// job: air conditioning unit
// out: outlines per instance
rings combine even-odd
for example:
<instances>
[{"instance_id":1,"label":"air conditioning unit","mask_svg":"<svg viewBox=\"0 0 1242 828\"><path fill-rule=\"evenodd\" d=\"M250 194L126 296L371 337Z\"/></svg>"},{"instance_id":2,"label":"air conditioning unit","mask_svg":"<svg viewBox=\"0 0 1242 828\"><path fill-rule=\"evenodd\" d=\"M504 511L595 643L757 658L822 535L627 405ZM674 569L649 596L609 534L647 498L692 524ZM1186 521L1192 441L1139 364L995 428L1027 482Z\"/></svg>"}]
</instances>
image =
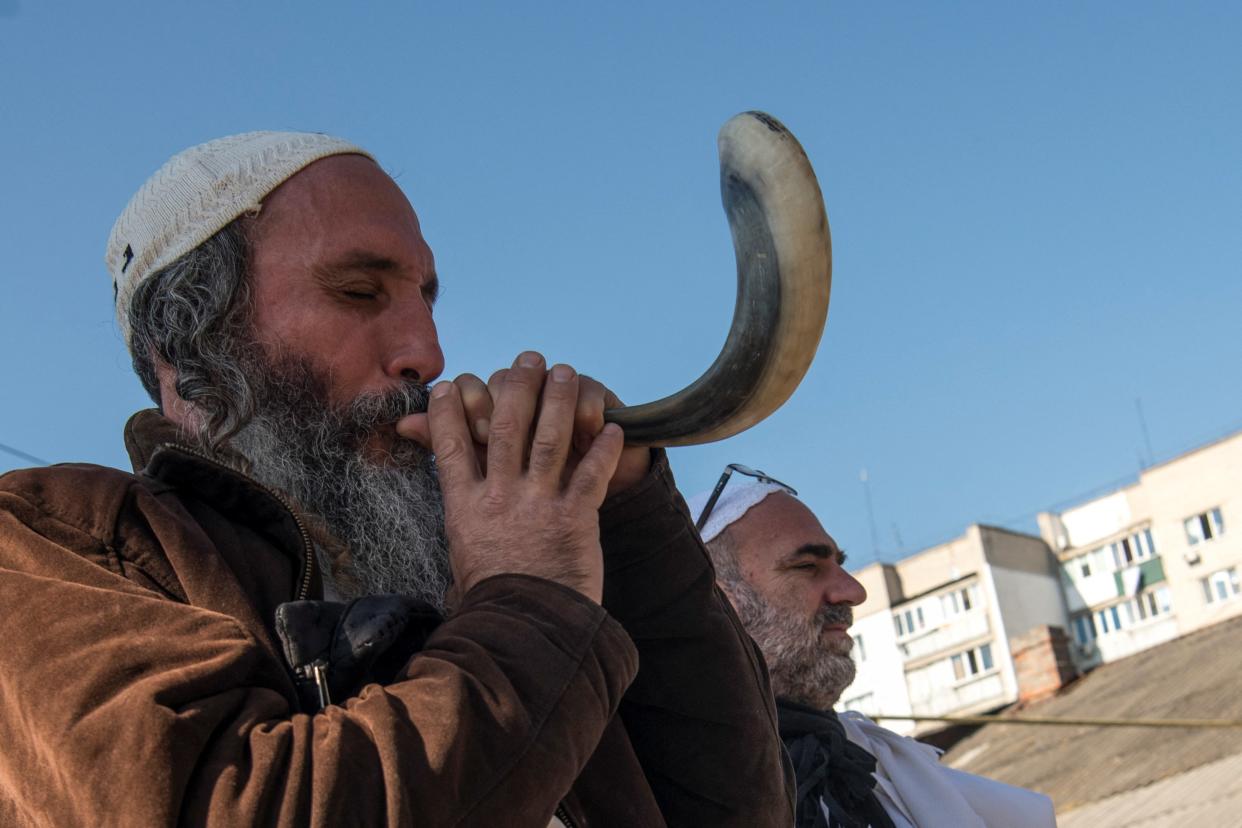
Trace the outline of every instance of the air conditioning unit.
<instances>
[{"instance_id":1,"label":"air conditioning unit","mask_svg":"<svg viewBox=\"0 0 1242 828\"><path fill-rule=\"evenodd\" d=\"M1198 551L1192 550L1184 553L1183 558L1187 564L1193 566L1199 564L1201 561L1201 557Z\"/></svg>"}]
</instances>

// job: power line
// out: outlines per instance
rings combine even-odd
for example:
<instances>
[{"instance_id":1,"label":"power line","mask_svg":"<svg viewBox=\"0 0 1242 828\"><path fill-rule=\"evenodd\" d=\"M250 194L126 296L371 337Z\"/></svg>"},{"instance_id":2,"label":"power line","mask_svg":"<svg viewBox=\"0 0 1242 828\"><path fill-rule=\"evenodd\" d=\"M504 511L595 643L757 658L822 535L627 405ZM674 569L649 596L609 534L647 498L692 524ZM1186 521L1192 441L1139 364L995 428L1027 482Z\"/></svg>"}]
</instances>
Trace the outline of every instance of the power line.
<instances>
[{"instance_id":1,"label":"power line","mask_svg":"<svg viewBox=\"0 0 1242 828\"><path fill-rule=\"evenodd\" d=\"M970 716L933 716L906 714L902 715L872 714L870 718L878 720L899 720L944 722L952 724L984 725L999 724L1110 727L1202 728L1242 728L1242 719L1161 719L1139 718L1134 719L1039 717L1029 716L1014 717L990 715Z\"/></svg>"},{"instance_id":2,"label":"power line","mask_svg":"<svg viewBox=\"0 0 1242 828\"><path fill-rule=\"evenodd\" d=\"M0 450L17 457L25 461L44 466L51 464L47 461L0 442Z\"/></svg>"}]
</instances>

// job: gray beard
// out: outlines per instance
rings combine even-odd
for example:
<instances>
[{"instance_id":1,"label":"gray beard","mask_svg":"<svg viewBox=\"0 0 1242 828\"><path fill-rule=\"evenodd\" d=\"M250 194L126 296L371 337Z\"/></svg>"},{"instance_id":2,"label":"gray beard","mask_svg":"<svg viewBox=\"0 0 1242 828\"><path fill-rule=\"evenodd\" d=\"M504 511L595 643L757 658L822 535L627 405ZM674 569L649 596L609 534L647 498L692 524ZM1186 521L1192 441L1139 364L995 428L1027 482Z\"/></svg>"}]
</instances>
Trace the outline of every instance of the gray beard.
<instances>
[{"instance_id":1,"label":"gray beard","mask_svg":"<svg viewBox=\"0 0 1242 828\"><path fill-rule=\"evenodd\" d=\"M727 585L730 595L744 627L761 649L768 667L774 695L822 710L830 710L856 676L856 666L850 655L852 639L825 641L822 636L826 624L852 623L852 609L844 604L823 606L809 622L792 612L774 607L744 578Z\"/></svg>"},{"instance_id":2,"label":"gray beard","mask_svg":"<svg viewBox=\"0 0 1242 828\"><path fill-rule=\"evenodd\" d=\"M248 460L253 478L293 499L300 508L320 521L347 550L344 555L329 555L321 544L318 549L326 585L346 599L375 594L401 594L421 599L444 611L451 575L444 531L441 493L431 455L416 443L396 437L390 426L403 415L427 410L427 387L413 382L383 394L361 396L342 408L327 405L328 383L307 360L294 358L261 359L263 363L246 372L255 394L255 415L230 443ZM382 459L365 455L366 442L380 426L390 427L389 444Z\"/></svg>"}]
</instances>

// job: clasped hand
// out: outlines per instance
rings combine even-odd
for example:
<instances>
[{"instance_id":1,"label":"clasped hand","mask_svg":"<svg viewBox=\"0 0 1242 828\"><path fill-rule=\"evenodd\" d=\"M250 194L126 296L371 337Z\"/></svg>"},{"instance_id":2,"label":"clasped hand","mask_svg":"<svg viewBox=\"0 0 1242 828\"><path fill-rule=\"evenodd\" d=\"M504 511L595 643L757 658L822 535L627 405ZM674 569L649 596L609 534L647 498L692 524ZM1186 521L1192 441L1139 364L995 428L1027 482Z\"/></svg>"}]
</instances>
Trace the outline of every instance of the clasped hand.
<instances>
[{"instance_id":1,"label":"clasped hand","mask_svg":"<svg viewBox=\"0 0 1242 828\"><path fill-rule=\"evenodd\" d=\"M524 351L510 368L493 373L487 384L469 373L433 386L427 413L408 416L397 423L397 433L428 446L435 455L444 499L445 520L455 591L460 596L485 578L500 574L528 574L561 583L598 602L602 598L603 570L598 511L606 496L639 481L651 464L648 448L624 448L621 427L603 422L603 409L621 404L603 385L560 364L547 371L542 355Z\"/></svg>"}]
</instances>

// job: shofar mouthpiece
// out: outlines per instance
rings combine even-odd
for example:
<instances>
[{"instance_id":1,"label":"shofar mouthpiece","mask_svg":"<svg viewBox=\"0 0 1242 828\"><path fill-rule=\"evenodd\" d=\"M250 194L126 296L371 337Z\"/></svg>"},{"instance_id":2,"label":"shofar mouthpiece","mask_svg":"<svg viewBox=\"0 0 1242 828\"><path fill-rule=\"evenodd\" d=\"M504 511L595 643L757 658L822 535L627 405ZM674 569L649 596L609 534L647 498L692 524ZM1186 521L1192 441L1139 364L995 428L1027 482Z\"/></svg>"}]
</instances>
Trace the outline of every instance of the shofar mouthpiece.
<instances>
[{"instance_id":1,"label":"shofar mouthpiece","mask_svg":"<svg viewBox=\"0 0 1242 828\"><path fill-rule=\"evenodd\" d=\"M737 265L737 299L730 333L716 361L697 381L677 393L651 403L608 410L604 420L623 426L627 444L661 446L693 445L726 439L756 424L780 407L793 393L812 362L826 321L831 283L831 246L827 218L816 177L800 144L780 122L763 112L742 112L725 123L718 136L722 199L732 235Z\"/></svg>"}]
</instances>

